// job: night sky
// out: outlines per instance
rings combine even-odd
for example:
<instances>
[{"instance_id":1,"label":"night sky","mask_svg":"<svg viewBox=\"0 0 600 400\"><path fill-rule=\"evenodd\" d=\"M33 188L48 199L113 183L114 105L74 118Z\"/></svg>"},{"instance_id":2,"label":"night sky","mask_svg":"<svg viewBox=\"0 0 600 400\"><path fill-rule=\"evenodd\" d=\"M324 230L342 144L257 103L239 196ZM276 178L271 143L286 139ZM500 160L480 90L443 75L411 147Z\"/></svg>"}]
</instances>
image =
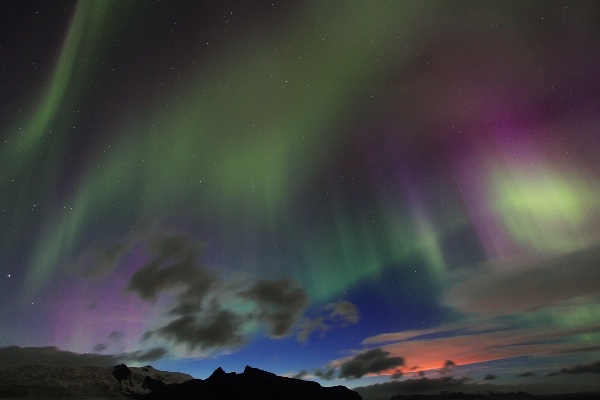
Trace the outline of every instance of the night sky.
<instances>
[{"instance_id":1,"label":"night sky","mask_svg":"<svg viewBox=\"0 0 600 400\"><path fill-rule=\"evenodd\" d=\"M411 392L513 386L536 392L600 390L600 37L600 2L530 1L526 2L317 0L311 1L11 1L2 2L0 19L0 366L19 362L70 365L146 365L205 378L217 367L240 372L247 365L328 385L361 386L364 397Z\"/></svg>"}]
</instances>

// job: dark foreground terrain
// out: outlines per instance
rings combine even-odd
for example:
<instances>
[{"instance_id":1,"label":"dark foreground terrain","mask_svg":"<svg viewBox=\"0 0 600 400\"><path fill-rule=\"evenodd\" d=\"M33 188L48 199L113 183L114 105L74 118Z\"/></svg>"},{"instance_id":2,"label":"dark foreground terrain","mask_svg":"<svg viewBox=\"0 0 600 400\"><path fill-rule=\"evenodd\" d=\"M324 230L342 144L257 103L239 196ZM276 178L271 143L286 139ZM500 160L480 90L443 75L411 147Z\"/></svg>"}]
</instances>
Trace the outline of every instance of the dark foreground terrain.
<instances>
[{"instance_id":1,"label":"dark foreground terrain","mask_svg":"<svg viewBox=\"0 0 600 400\"><path fill-rule=\"evenodd\" d=\"M596 399L600 400L600 393L579 393L571 394L549 395L534 395L524 392L496 393L490 392L474 394L470 394L458 392L443 392L438 395L400 395L394 396L389 400L589 400Z\"/></svg>"},{"instance_id":2,"label":"dark foreground terrain","mask_svg":"<svg viewBox=\"0 0 600 400\"><path fill-rule=\"evenodd\" d=\"M343 386L324 387L315 382L278 376L272 373L247 366L242 373L227 373L218 367L208 379L195 379L191 376L183 373L160 371L150 366L130 368L123 364L112 368L94 367L80 367L24 366L0 369L0 399L41 400L77 399L98 400L122 399L165 400L324 400L363 400L360 394ZM498 393L486 391L481 393L471 394L456 392L445 392L435 395L402 395L372 400L573 400L600 399L600 393L574 394L534 396L524 392Z\"/></svg>"}]
</instances>

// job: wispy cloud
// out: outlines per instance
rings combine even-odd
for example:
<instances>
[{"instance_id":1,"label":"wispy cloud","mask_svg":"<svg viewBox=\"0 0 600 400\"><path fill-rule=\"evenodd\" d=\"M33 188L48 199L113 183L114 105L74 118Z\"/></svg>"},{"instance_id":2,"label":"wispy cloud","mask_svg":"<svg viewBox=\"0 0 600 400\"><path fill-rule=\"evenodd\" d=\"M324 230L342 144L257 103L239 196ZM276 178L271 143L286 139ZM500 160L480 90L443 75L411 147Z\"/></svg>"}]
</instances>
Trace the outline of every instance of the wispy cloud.
<instances>
[{"instance_id":1,"label":"wispy cloud","mask_svg":"<svg viewBox=\"0 0 600 400\"><path fill-rule=\"evenodd\" d=\"M494 265L492 269L483 271L475 276L457 284L445 295L445 304L462 311L490 315L519 313L525 311L581 302L600 301L600 246L594 246L571 253L559 255L551 258L513 261L508 266Z\"/></svg>"},{"instance_id":2,"label":"wispy cloud","mask_svg":"<svg viewBox=\"0 0 600 400\"><path fill-rule=\"evenodd\" d=\"M430 370L443 368L447 365L442 360L451 360L456 365L462 365L523 356L543 357L578 351L587 346L576 340L576 336L580 335L600 332L600 324L592 323L566 328L531 327L531 328L491 330L481 331L477 329L472 329L471 322L464 322L461 328L459 324L445 325L419 331L414 330L406 334L402 332L386 334L383 338L379 335L365 339L363 343L368 344L377 342L394 337L406 339L390 343L386 340L386 344L380 348L393 356L403 357L408 366L418 365L418 370ZM444 333L443 335L429 336L436 332ZM335 362L339 364L346 359L342 359Z\"/></svg>"},{"instance_id":3,"label":"wispy cloud","mask_svg":"<svg viewBox=\"0 0 600 400\"><path fill-rule=\"evenodd\" d=\"M437 327L428 329L414 330L410 330L381 334L367 338L362 341L362 344L366 345L402 341L432 334L453 331L465 325L457 324L444 324Z\"/></svg>"},{"instance_id":4,"label":"wispy cloud","mask_svg":"<svg viewBox=\"0 0 600 400\"><path fill-rule=\"evenodd\" d=\"M341 301L327 304L321 311L319 316L313 319L305 318L301 324L301 329L297 337L300 342L306 342L311 334L315 332L319 332L322 334L331 329L337 327L346 327L359 321L360 317L357 307L352 303L348 301Z\"/></svg>"},{"instance_id":5,"label":"wispy cloud","mask_svg":"<svg viewBox=\"0 0 600 400\"><path fill-rule=\"evenodd\" d=\"M508 326L506 324L496 323L480 319L470 319L465 322L455 323L448 323L426 329L401 331L381 334L369 337L362 341L363 345L381 344L421 338L432 335L443 334L449 334L455 331L470 332L470 333L504 329Z\"/></svg>"}]
</instances>

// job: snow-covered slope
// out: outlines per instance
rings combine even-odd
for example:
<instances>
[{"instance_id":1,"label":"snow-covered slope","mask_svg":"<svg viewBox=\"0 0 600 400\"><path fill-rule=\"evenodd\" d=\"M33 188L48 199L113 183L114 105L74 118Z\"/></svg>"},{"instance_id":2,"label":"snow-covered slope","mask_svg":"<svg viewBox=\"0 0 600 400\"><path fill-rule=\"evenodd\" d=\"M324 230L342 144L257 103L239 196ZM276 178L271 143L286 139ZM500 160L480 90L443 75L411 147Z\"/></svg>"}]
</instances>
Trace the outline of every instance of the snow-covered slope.
<instances>
[{"instance_id":1,"label":"snow-covered slope","mask_svg":"<svg viewBox=\"0 0 600 400\"><path fill-rule=\"evenodd\" d=\"M115 366L115 374L118 379L119 377L119 370L123 371L125 367L132 373L119 381L124 392L129 392L137 394L145 394L150 393L153 389L153 387L160 387L165 385L163 384L181 383L193 379L192 375L176 372L167 372L154 369L153 367L149 365L142 367L127 367L123 365ZM162 384L156 381L162 382Z\"/></svg>"},{"instance_id":2,"label":"snow-covered slope","mask_svg":"<svg viewBox=\"0 0 600 400\"><path fill-rule=\"evenodd\" d=\"M0 399L14 398L29 399L65 399L69 398L90 399L116 399L125 397L129 394L145 394L150 392L153 387L159 387L169 383L181 383L194 378L184 373L159 371L150 366L129 368L123 364L113 368L97 367L62 367L29 365L0 369Z\"/></svg>"},{"instance_id":3,"label":"snow-covered slope","mask_svg":"<svg viewBox=\"0 0 600 400\"><path fill-rule=\"evenodd\" d=\"M119 398L122 389L118 381L113 375L111 368L97 367L80 367L76 368L47 366L22 366L14 368L7 368L0 370L0 398L24 397L34 399L79 398Z\"/></svg>"}]
</instances>

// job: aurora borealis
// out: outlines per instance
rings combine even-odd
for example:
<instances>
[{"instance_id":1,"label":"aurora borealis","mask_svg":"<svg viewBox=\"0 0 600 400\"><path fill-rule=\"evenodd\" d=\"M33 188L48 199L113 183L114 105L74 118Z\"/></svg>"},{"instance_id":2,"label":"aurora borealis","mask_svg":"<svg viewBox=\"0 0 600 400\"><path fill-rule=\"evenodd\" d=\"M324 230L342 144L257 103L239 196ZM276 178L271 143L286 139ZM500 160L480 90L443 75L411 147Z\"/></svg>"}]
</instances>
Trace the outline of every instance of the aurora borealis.
<instances>
[{"instance_id":1,"label":"aurora borealis","mask_svg":"<svg viewBox=\"0 0 600 400\"><path fill-rule=\"evenodd\" d=\"M365 386L364 398L410 390L517 385L536 392L599 390L600 320L600 10L598 2L344 1L57 1L10 1L3 6L0 40L0 270L0 361L147 364L204 378L218 366L240 372L246 365L332 385Z\"/></svg>"}]
</instances>

